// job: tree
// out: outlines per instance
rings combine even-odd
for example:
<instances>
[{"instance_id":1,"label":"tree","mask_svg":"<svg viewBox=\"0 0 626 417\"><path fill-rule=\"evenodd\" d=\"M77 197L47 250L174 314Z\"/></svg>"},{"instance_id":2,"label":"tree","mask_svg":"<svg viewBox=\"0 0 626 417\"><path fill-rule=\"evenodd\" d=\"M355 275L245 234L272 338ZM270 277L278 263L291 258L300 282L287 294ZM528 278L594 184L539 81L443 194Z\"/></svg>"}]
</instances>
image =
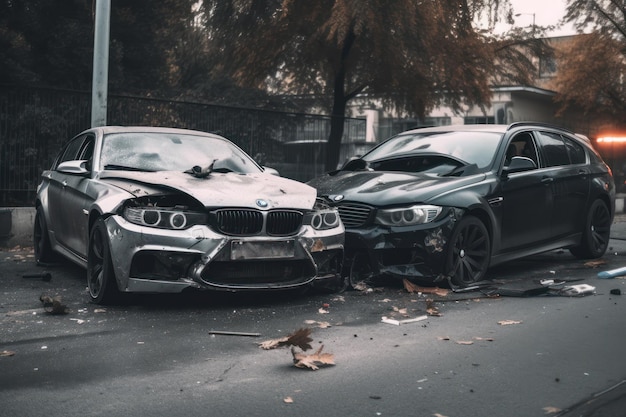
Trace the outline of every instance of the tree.
<instances>
[{"instance_id":1,"label":"tree","mask_svg":"<svg viewBox=\"0 0 626 417\"><path fill-rule=\"evenodd\" d=\"M554 81L555 88L558 93L556 100L560 105L560 113L571 107L578 107L588 114L596 116L615 116L623 121L626 110L626 93L623 83L623 77L626 72L626 62L624 58L624 42L600 32L594 32L578 36L558 53L559 70Z\"/></svg>"},{"instance_id":2,"label":"tree","mask_svg":"<svg viewBox=\"0 0 626 417\"><path fill-rule=\"evenodd\" d=\"M446 104L457 110L467 106L488 104L491 95L489 86L499 68L495 57L500 57L502 63L515 62L515 57L524 56L514 42L504 42L477 32L472 25L477 15L487 10L489 16L497 16L498 7L508 6L508 2L495 0L435 0L427 1L405 0L320 0L313 2L290 0L204 0L203 9L210 38L223 71L231 75L240 84L295 94L315 94L326 99L325 103L332 116L327 151L326 167L329 171L337 166L347 103L358 95L374 97L391 106L422 116L435 105ZM502 72L503 79L521 78L519 69L527 64L521 64L508 73Z\"/></svg>"},{"instance_id":3,"label":"tree","mask_svg":"<svg viewBox=\"0 0 626 417\"><path fill-rule=\"evenodd\" d=\"M626 71L626 2L613 0L569 0L564 20L574 24L580 32L586 31L591 33L579 36L559 55L559 70L554 84L559 92L557 100L561 105L561 111L575 105L592 115L614 115L623 123L626 109L626 90L623 84L623 78Z\"/></svg>"},{"instance_id":4,"label":"tree","mask_svg":"<svg viewBox=\"0 0 626 417\"><path fill-rule=\"evenodd\" d=\"M89 91L91 85L93 56L94 0L36 0L26 1L0 0L0 63L0 81L7 83L24 83ZM128 0L123 2L112 2L111 9L109 81L111 90L118 93L129 93L144 94L148 92L169 93L177 86L177 69L184 68L189 56L199 56L201 51L188 51L189 55L180 54L180 43L193 28L195 13L192 8L197 0Z\"/></svg>"}]
</instances>

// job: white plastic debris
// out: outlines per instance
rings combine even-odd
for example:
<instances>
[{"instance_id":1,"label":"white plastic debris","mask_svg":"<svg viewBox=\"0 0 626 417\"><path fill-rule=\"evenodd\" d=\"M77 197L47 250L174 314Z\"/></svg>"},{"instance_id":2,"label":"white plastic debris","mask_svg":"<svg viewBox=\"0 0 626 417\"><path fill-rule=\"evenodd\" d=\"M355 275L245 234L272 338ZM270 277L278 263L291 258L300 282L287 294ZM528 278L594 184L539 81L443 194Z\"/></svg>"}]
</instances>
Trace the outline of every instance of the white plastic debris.
<instances>
[{"instance_id":1,"label":"white plastic debris","mask_svg":"<svg viewBox=\"0 0 626 417\"><path fill-rule=\"evenodd\" d=\"M582 296L592 294L594 294L596 289L595 287L587 284L579 284L575 285L567 286L560 290L559 293L566 296Z\"/></svg>"}]
</instances>

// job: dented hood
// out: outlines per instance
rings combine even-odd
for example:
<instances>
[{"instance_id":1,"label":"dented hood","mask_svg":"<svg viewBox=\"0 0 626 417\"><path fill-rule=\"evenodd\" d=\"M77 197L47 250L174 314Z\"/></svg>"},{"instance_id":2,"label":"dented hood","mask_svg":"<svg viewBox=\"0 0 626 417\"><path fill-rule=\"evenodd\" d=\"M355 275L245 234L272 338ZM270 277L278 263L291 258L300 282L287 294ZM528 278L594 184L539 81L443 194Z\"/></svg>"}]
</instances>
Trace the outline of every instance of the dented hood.
<instances>
[{"instance_id":1,"label":"dented hood","mask_svg":"<svg viewBox=\"0 0 626 417\"><path fill-rule=\"evenodd\" d=\"M285 178L263 173L253 174L223 173L214 172L205 178L197 178L189 174L173 171L153 172L105 171L100 174L100 180L109 183L130 193L136 197L167 192L173 190L188 194L208 207L249 207L260 208L256 200L263 200L269 204L265 209L278 208L312 209L314 205L316 196L315 189L305 184Z\"/></svg>"},{"instance_id":2,"label":"dented hood","mask_svg":"<svg viewBox=\"0 0 626 417\"><path fill-rule=\"evenodd\" d=\"M484 180L485 174L478 174L465 177L441 177L434 174L393 172L359 171L352 172L340 172L335 175L328 175L311 180L307 184L317 188L319 196L342 196L341 200L380 205L399 204L417 202L428 202L433 199L449 192Z\"/></svg>"}]
</instances>

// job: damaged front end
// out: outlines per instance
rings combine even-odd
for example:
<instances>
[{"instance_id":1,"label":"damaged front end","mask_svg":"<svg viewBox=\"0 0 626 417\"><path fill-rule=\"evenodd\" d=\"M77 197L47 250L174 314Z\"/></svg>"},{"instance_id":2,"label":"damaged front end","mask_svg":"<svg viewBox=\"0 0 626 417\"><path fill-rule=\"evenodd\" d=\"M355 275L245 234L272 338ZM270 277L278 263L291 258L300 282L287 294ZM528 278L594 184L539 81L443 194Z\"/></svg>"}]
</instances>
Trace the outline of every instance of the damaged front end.
<instances>
[{"instance_id":1,"label":"damaged front end","mask_svg":"<svg viewBox=\"0 0 626 417\"><path fill-rule=\"evenodd\" d=\"M396 225L382 224L378 221L352 228L346 224L346 259L344 267L345 274L349 276L349 281L353 286L361 282L370 283L385 276L400 279L414 279L426 281L436 281L444 277L448 246L452 232L456 223L462 214L462 210L451 208L442 208L428 222L410 225ZM346 209L339 206L340 212L345 213Z\"/></svg>"},{"instance_id":2,"label":"damaged front end","mask_svg":"<svg viewBox=\"0 0 626 417\"><path fill-rule=\"evenodd\" d=\"M117 213L106 219L114 268L119 289L128 292L179 292L188 288L235 291L297 288L323 281L340 281L344 247L344 229L336 209L329 207L320 201L311 209L229 207L208 209L196 200L183 194L172 195L148 196L129 200Z\"/></svg>"}]
</instances>

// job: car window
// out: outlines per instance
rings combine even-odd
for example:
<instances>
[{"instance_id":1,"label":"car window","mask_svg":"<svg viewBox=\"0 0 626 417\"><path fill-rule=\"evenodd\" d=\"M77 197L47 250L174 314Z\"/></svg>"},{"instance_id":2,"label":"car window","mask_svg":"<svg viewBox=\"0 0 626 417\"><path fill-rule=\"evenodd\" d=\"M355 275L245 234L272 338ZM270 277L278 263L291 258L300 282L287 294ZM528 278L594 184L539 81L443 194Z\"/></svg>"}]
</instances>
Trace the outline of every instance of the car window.
<instances>
[{"instance_id":1,"label":"car window","mask_svg":"<svg viewBox=\"0 0 626 417\"><path fill-rule=\"evenodd\" d=\"M475 164L479 168L485 168L491 164L502 135L501 133L456 131L444 132L423 132L399 135L388 140L375 148L362 157L364 161L373 161L385 158L398 157L405 157L409 155L449 155L468 164Z\"/></svg>"},{"instance_id":2,"label":"car window","mask_svg":"<svg viewBox=\"0 0 626 417\"><path fill-rule=\"evenodd\" d=\"M538 138L542 153L545 159L545 166L547 167L567 165L570 164L568 153L564 141L560 135L548 132L538 132Z\"/></svg>"},{"instance_id":3,"label":"car window","mask_svg":"<svg viewBox=\"0 0 626 417\"><path fill-rule=\"evenodd\" d=\"M56 166L57 165L63 162L75 160L80 159L79 154L84 148L84 144L87 137L83 135L73 139L69 142L61 153L61 155L57 162Z\"/></svg>"},{"instance_id":4,"label":"car window","mask_svg":"<svg viewBox=\"0 0 626 417\"><path fill-rule=\"evenodd\" d=\"M242 173L261 172L260 168L247 154L230 142L224 139L192 135L171 134L150 132L132 133L122 133L108 134L104 138L101 154L101 166L105 169L131 169L151 171L186 171L195 166L207 167L212 166L215 171L219 169Z\"/></svg>"},{"instance_id":5,"label":"car window","mask_svg":"<svg viewBox=\"0 0 626 417\"><path fill-rule=\"evenodd\" d=\"M522 132L514 136L508 146L505 158L505 165L508 165L511 161L512 157L517 156L526 157L534 161L536 165L539 166L539 160L536 147L531 132Z\"/></svg>"},{"instance_id":6,"label":"car window","mask_svg":"<svg viewBox=\"0 0 626 417\"><path fill-rule=\"evenodd\" d=\"M582 164L586 163L586 154L583 146L571 139L567 137L563 137L566 146L568 151L570 160L572 164Z\"/></svg>"}]
</instances>

